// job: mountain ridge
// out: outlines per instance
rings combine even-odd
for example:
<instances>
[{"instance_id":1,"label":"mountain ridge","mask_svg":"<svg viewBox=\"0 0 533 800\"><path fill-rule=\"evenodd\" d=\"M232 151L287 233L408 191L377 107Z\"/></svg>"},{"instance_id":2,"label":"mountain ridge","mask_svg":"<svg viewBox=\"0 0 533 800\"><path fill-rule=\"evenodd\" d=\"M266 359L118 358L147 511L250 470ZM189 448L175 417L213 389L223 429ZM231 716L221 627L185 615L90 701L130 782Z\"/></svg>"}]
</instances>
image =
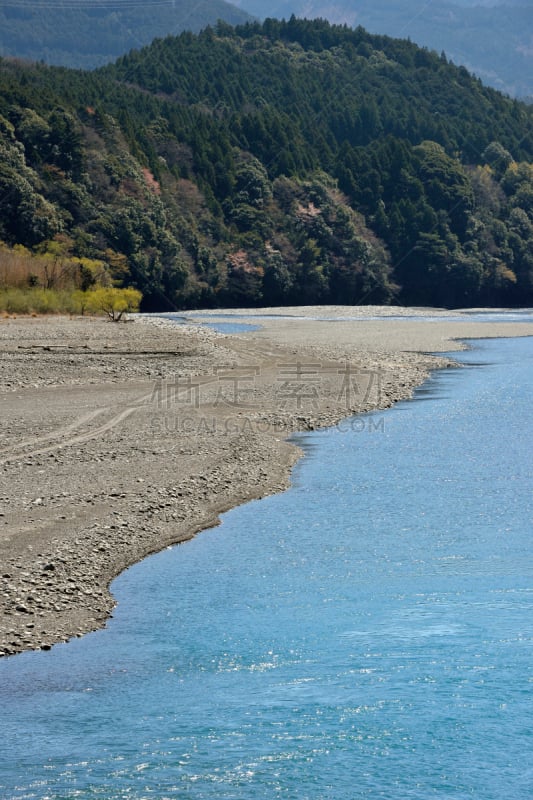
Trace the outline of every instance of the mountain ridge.
<instances>
[{"instance_id":1,"label":"mountain ridge","mask_svg":"<svg viewBox=\"0 0 533 800\"><path fill-rule=\"evenodd\" d=\"M132 285L144 292L146 310L201 306L316 303L396 302L446 306L532 304L533 296L533 109L494 91L443 57L410 43L318 21L293 20L232 27L224 23L203 32L159 40L92 73L0 60L0 187L4 200L0 214L0 236L6 243L102 261L115 284Z\"/></svg>"},{"instance_id":2,"label":"mountain ridge","mask_svg":"<svg viewBox=\"0 0 533 800\"><path fill-rule=\"evenodd\" d=\"M20 58L74 68L92 69L106 64L129 51L150 44L154 38L177 34L185 30L198 32L209 24L214 25L220 19L234 25L253 19L247 12L224 0L205 0L201 3L190 0L161 0L147 3L140 0L34 0L30 6L25 0L5 0L0 7L0 56Z\"/></svg>"},{"instance_id":3,"label":"mountain ridge","mask_svg":"<svg viewBox=\"0 0 533 800\"><path fill-rule=\"evenodd\" d=\"M237 0L237 5L257 17L281 17L288 18L292 15L310 18L320 17L337 24L347 24L353 27L360 25L372 33L411 39L420 46L444 52L454 63L465 66L489 85L513 96L527 97L533 95L533 6L524 0L496 1L482 4L475 0L468 2L464 0L442 0L436 4L428 3L422 4L415 0L339 0L333 3L322 0L278 0L267 4L262 0Z\"/></svg>"}]
</instances>

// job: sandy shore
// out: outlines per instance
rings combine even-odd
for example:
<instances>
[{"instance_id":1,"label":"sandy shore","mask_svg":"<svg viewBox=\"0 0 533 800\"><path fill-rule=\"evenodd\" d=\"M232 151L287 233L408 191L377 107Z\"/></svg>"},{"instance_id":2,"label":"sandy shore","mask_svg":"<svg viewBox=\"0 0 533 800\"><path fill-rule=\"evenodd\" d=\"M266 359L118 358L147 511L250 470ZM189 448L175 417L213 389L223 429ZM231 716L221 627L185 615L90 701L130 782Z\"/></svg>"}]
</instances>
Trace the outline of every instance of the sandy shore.
<instances>
[{"instance_id":1,"label":"sandy shore","mask_svg":"<svg viewBox=\"0 0 533 800\"><path fill-rule=\"evenodd\" d=\"M426 310L394 308L394 315L406 319L386 320L392 309L329 307L325 309L269 309L272 316L259 331L228 337L194 325L180 326L151 317L117 325L99 319L44 318L0 319L0 352L2 361L0 467L0 656L52 645L104 625L114 606L108 583L122 570L143 557L215 524L219 514L231 506L287 488L299 449L285 440L291 432L332 424L354 413L387 407L411 394L433 368L450 366L453 362L427 353L461 348L453 339L532 334L531 325L520 323L447 322L448 312L434 312L431 323L415 318Z\"/></svg>"}]
</instances>

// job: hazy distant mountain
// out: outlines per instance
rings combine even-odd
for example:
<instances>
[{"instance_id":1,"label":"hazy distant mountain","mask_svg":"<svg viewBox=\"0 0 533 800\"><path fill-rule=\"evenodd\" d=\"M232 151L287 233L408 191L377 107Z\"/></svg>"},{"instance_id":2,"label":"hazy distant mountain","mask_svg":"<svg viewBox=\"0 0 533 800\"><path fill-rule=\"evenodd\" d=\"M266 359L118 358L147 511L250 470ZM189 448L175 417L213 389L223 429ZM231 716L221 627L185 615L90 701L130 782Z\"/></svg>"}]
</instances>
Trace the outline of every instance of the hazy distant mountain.
<instances>
[{"instance_id":1,"label":"hazy distant mountain","mask_svg":"<svg viewBox=\"0 0 533 800\"><path fill-rule=\"evenodd\" d=\"M289 18L291 14L311 18L320 17L336 23L346 23L351 26L361 25L370 32L410 39L420 45L444 52L454 63L466 66L486 83L514 96L533 96L533 2L529 0L447 0L425 3L420 0L272 0L236 0L238 6L259 17Z\"/></svg>"},{"instance_id":2,"label":"hazy distant mountain","mask_svg":"<svg viewBox=\"0 0 533 800\"><path fill-rule=\"evenodd\" d=\"M223 0L92 0L23 0L3 0L0 4L0 56L14 56L61 66L92 68L105 64L134 48L139 48L151 43L153 39L186 31L198 32L209 24L214 25L219 19L235 25L251 19L246 12Z\"/></svg>"}]
</instances>

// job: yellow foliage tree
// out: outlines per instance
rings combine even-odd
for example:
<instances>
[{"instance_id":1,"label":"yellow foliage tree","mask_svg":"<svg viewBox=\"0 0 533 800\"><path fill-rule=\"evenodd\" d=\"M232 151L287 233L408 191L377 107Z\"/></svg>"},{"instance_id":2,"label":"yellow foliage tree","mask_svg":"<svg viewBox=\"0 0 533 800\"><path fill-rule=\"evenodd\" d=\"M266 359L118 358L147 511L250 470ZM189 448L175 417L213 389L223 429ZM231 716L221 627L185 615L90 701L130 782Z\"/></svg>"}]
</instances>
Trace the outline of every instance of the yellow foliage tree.
<instances>
[{"instance_id":1,"label":"yellow foliage tree","mask_svg":"<svg viewBox=\"0 0 533 800\"><path fill-rule=\"evenodd\" d=\"M142 294L138 290L131 288L122 289L111 287L99 287L95 289L87 292L87 302L86 309L95 313L105 313L112 321L117 322L121 320L125 314L138 311L142 298Z\"/></svg>"}]
</instances>

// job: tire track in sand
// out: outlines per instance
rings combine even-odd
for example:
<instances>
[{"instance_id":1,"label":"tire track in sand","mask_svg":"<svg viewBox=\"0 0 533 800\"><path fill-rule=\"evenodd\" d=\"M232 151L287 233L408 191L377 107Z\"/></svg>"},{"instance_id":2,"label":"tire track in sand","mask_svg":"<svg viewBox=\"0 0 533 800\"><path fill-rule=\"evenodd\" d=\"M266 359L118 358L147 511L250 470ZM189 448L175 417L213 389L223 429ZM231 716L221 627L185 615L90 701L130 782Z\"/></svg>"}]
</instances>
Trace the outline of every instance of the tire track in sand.
<instances>
[{"instance_id":1,"label":"tire track in sand","mask_svg":"<svg viewBox=\"0 0 533 800\"><path fill-rule=\"evenodd\" d=\"M2 465L25 458L43 455L71 446L84 443L90 440L101 436L118 425L130 416L143 404L152 397L151 393L138 399L135 404L121 411L103 424L88 431L73 436L62 438L67 434L88 423L100 415L110 411L112 407L106 407L95 410L85 415L69 425L44 436L28 439L10 446L0 451L0 454L8 454L0 459L0 465ZM59 440L44 447L33 447L40 442L45 442L55 438ZM22 452L12 452L29 445L32 449Z\"/></svg>"}]
</instances>

